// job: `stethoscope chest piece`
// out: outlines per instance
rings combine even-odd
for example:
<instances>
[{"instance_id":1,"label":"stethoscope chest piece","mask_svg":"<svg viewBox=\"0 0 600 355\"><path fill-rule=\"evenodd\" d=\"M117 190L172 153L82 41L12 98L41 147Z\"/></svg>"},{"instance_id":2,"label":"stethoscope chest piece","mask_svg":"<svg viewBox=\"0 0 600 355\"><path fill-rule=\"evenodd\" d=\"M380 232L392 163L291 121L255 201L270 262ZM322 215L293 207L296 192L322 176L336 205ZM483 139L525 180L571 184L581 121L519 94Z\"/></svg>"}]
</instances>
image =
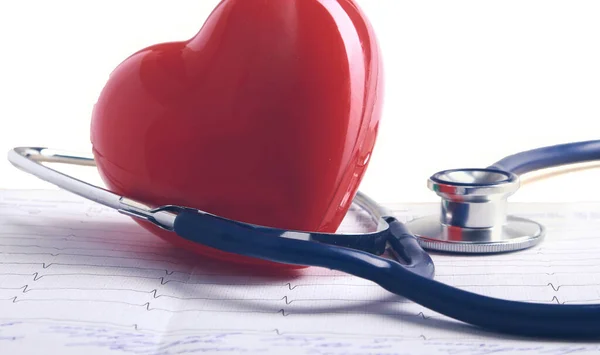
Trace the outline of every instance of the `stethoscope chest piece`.
<instances>
[{"instance_id":1,"label":"stethoscope chest piece","mask_svg":"<svg viewBox=\"0 0 600 355\"><path fill-rule=\"evenodd\" d=\"M545 228L537 222L520 217L507 215L507 198L519 189L519 177L512 173L494 169L454 169L438 172L429 178L428 187L442 198L439 214L415 219L406 223L409 231L416 235L422 247L430 250L459 253L497 253L521 250L537 245L545 236Z\"/></svg>"}]
</instances>

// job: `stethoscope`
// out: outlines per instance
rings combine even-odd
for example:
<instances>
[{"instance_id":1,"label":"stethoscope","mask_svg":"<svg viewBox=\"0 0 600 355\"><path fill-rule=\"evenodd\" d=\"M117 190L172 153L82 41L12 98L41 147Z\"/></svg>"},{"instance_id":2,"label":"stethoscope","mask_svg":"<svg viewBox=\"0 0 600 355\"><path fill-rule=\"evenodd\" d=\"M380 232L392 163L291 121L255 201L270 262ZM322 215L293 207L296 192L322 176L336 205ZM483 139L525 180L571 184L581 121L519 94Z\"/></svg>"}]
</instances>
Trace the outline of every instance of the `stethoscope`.
<instances>
[{"instance_id":1,"label":"stethoscope","mask_svg":"<svg viewBox=\"0 0 600 355\"><path fill-rule=\"evenodd\" d=\"M63 189L116 210L126 215L148 221L185 239L226 252L282 263L335 269L371 281L392 292L448 317L489 330L516 335L568 338L600 338L600 305L573 305L539 304L498 299L461 290L434 280L434 263L425 249L461 253L496 253L521 250L537 245L545 237L545 227L534 221L507 215L507 198L519 189L519 175L537 170L600 159L600 140L545 147L508 156L487 168L446 170L434 174L428 181L428 187L442 198L439 214L402 223L384 208L359 191L353 202L368 213L378 227L374 232L355 234L340 234L285 230L243 223L184 206L167 205L154 208L82 181L45 166L44 162L95 166L94 158L44 148L20 147L9 151L8 159L15 166Z\"/></svg>"}]
</instances>

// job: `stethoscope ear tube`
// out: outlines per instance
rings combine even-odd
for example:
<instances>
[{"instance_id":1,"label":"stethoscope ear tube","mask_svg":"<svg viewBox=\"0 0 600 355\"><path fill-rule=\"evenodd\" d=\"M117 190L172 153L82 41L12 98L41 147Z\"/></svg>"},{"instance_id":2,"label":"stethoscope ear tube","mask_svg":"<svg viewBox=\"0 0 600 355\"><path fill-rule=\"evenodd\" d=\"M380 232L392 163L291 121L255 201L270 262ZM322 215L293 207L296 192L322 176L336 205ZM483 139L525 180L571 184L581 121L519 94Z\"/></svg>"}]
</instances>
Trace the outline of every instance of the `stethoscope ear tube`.
<instances>
[{"instance_id":1,"label":"stethoscope ear tube","mask_svg":"<svg viewBox=\"0 0 600 355\"><path fill-rule=\"evenodd\" d=\"M190 210L181 212L175 219L174 231L180 236L188 240L226 252L282 263L313 266L338 270L376 283L385 289L439 313L464 322L490 330L523 336L536 336L558 338L600 338L600 305L567 305L535 304L497 299L461 290L436 281L395 261L362 251L310 241L284 237L270 232L256 233L249 225L230 223L210 215L200 214ZM401 222L389 218L390 230L398 233L394 241L400 244L399 251L404 247L413 248L418 245L416 239L406 231ZM406 255L415 255L415 250L407 251ZM416 255L425 254L422 250Z\"/></svg>"}]
</instances>

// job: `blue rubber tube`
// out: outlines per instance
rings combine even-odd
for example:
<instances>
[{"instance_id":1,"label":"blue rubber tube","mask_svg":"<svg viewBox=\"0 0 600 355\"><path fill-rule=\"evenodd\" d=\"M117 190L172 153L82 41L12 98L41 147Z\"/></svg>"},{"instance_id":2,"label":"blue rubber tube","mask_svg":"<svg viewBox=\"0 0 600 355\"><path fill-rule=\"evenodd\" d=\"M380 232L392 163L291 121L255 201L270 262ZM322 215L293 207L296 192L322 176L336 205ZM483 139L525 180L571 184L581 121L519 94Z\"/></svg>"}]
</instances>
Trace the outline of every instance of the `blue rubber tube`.
<instances>
[{"instance_id":1,"label":"blue rubber tube","mask_svg":"<svg viewBox=\"0 0 600 355\"><path fill-rule=\"evenodd\" d=\"M189 240L227 252L283 263L321 267L337 270L374 282L390 292L404 297L429 309L457 320L489 330L522 336L536 336L557 338L600 339L600 305L566 305L538 304L498 299L480 295L466 291L444 284L391 260L363 251L309 241L281 237L279 234L251 226L192 211L185 211L176 217L174 227L177 234ZM392 217L385 217L391 229L402 245L410 246L417 243L416 238L408 233L403 224ZM427 253L420 248L415 256L415 250L410 251L416 259L423 257L427 260Z\"/></svg>"},{"instance_id":2,"label":"blue rubber tube","mask_svg":"<svg viewBox=\"0 0 600 355\"><path fill-rule=\"evenodd\" d=\"M545 147L522 152L506 157L490 166L490 168L514 173L519 175L542 169L577 163L581 163L600 160L600 140L587 141L563 144Z\"/></svg>"},{"instance_id":3,"label":"blue rubber tube","mask_svg":"<svg viewBox=\"0 0 600 355\"><path fill-rule=\"evenodd\" d=\"M174 224L175 232L183 238L223 251L281 263L322 267L337 270L372 281L389 291L439 313L463 322L489 330L521 336L533 336L566 339L600 340L600 305L569 305L539 304L498 299L469 292L433 280L434 266L430 257L419 245L415 237L408 232L403 224L392 217L385 217L390 231L371 238L334 238L316 233L304 232L298 233L304 237L311 236L312 241L284 237L286 231L250 225L192 211L185 211L177 216ZM490 168L507 171L519 175L538 170L570 164L600 160L600 141L595 140L544 147L509 156L493 164ZM380 254L384 243L390 245L405 263L401 263L374 255ZM327 242L334 244L320 243L319 239Z\"/></svg>"}]
</instances>

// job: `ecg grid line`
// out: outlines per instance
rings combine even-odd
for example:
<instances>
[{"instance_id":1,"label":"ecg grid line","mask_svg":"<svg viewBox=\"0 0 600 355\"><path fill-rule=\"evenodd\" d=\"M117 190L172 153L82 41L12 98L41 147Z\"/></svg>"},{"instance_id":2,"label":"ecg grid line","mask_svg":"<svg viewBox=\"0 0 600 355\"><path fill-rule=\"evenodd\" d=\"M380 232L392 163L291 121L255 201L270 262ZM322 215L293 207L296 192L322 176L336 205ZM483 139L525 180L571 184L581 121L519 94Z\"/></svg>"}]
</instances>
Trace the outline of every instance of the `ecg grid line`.
<instances>
[{"instance_id":1,"label":"ecg grid line","mask_svg":"<svg viewBox=\"0 0 600 355\"><path fill-rule=\"evenodd\" d=\"M326 335L371 342L426 341L430 346L436 341L459 341L466 342L499 341L493 335L454 321L388 292L371 282L331 270L312 268L284 272L228 265L199 257L173 247L144 230L129 218L109 209L59 191L1 191L0 199L0 346L24 347L28 333L38 331L45 337L60 335L65 336L62 346L75 336L78 346L93 347L98 354L108 353L114 342L100 341L101 334L129 332L119 341L137 345L133 338L154 337L153 347L146 344L144 354L177 354L183 344L163 349L163 339L179 336L226 334L241 337L257 334L276 337L312 336L311 345ZM463 289L491 296L530 302L566 304L600 302L600 251L600 238L592 238L600 229L600 205L570 206L539 206L521 205L516 212L523 216L534 216L547 226L549 235L540 246L522 252L490 256L451 256L432 254L437 268L436 279ZM394 215L403 220L435 211L435 204L393 206ZM353 211L339 230L362 230L370 228L358 211ZM441 349L427 347L428 354ZM517 340L501 339L509 343Z\"/></svg>"}]
</instances>

